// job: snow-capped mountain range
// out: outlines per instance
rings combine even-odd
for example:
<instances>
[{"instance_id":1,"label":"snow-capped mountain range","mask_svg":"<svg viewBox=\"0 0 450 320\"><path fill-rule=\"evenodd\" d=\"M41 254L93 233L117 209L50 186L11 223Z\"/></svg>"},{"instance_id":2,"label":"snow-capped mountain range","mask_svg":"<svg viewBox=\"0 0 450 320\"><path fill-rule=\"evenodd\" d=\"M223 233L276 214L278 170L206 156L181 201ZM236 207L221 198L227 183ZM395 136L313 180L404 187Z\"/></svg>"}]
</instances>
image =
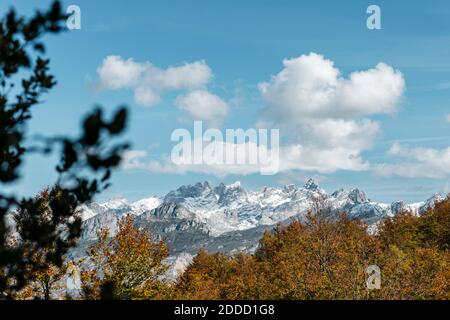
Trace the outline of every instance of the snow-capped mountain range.
<instances>
[{"instance_id":1,"label":"snow-capped mountain range","mask_svg":"<svg viewBox=\"0 0 450 320\"><path fill-rule=\"evenodd\" d=\"M364 220L373 229L376 224L384 218L394 215L402 210L408 210L419 216L436 202L445 198L437 193L426 201L409 204L402 201L397 201L389 204L374 202L368 199L363 191L356 189L341 189L329 194L319 187L315 180L309 179L303 187L288 185L281 188L265 187L256 191L246 191L238 181L229 185L221 184L213 186L206 182L182 186L161 198L157 197L146 198L132 203L123 198L115 198L103 203L91 203L82 207L83 222L80 249L95 240L99 228L108 228L113 234L117 229L117 222L126 214L134 215L136 224L149 229L156 237L164 239L173 255L184 253L195 254L202 246L210 251L228 251L254 250L263 232L278 223L287 223L293 219L301 218L310 210L326 209L330 212L346 211L351 218Z\"/></svg>"}]
</instances>

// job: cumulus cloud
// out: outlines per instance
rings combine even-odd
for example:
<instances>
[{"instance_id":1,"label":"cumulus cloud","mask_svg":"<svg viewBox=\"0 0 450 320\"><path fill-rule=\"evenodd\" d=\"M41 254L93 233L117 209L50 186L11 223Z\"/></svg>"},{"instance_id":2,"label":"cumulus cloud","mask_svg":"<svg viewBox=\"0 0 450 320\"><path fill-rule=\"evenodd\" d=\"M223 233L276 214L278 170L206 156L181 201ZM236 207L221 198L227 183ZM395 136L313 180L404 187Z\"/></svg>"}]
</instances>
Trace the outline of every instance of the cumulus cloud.
<instances>
[{"instance_id":1,"label":"cumulus cloud","mask_svg":"<svg viewBox=\"0 0 450 320\"><path fill-rule=\"evenodd\" d=\"M228 114L228 105L220 97L205 90L195 90L183 95L178 96L175 103L180 109L187 111L194 120L201 120L206 121L211 125L209 126L217 127L222 119Z\"/></svg>"},{"instance_id":2,"label":"cumulus cloud","mask_svg":"<svg viewBox=\"0 0 450 320\"><path fill-rule=\"evenodd\" d=\"M291 59L284 59L283 64L283 69L268 81L259 84L259 89L265 103L265 107L259 123L259 127L279 127L294 141L294 145L315 154L322 154L325 158L317 162L316 171L341 170L359 170L367 168L367 163L361 159L362 151L370 149L381 130L379 123L368 117L378 114L390 114L397 111L405 86L405 82L401 73L390 66L380 62L373 68L366 70L352 72L347 78L343 77L339 69L334 66L334 62L316 53L311 53Z\"/></svg>"},{"instance_id":3,"label":"cumulus cloud","mask_svg":"<svg viewBox=\"0 0 450 320\"><path fill-rule=\"evenodd\" d=\"M266 104L265 113L273 117L277 121L283 123L302 122L306 119L336 118L352 118L356 116L365 116L380 113L391 113L397 111L397 104L404 90L405 85L402 73L383 63L376 64L375 68L351 73L347 79L343 77L332 61L326 59L321 55L313 53L291 59L284 59L283 64L284 68L268 82L263 82L258 85Z\"/></svg>"},{"instance_id":4,"label":"cumulus cloud","mask_svg":"<svg viewBox=\"0 0 450 320\"><path fill-rule=\"evenodd\" d=\"M145 155L143 155L139 152L123 161L122 168L126 170L131 170L136 169L143 170L155 173L182 174L191 173L199 173L215 175L219 177L223 177L229 174L246 175L254 173L261 173L261 166L256 164L242 164L238 165L226 164L208 164L204 163L200 164L192 164L188 163L184 164L174 164L169 157L157 160L149 160L147 157L147 152L145 151Z\"/></svg>"},{"instance_id":5,"label":"cumulus cloud","mask_svg":"<svg viewBox=\"0 0 450 320\"><path fill-rule=\"evenodd\" d=\"M141 159L147 156L148 152L144 150L128 150L123 153L121 163L121 167L126 170L129 169L143 169Z\"/></svg>"},{"instance_id":6,"label":"cumulus cloud","mask_svg":"<svg viewBox=\"0 0 450 320\"><path fill-rule=\"evenodd\" d=\"M426 148L421 147L411 148L405 147L395 142L390 148L388 152L389 155L400 157L404 159L404 161L397 163L384 163L376 166L374 170L376 174L383 176L397 176L413 178L421 177L441 179L447 178L450 174L450 147L442 149Z\"/></svg>"},{"instance_id":7,"label":"cumulus cloud","mask_svg":"<svg viewBox=\"0 0 450 320\"><path fill-rule=\"evenodd\" d=\"M162 95L170 91L185 90L191 90L204 87L212 78L212 71L205 61L198 61L178 66L174 66L163 69L157 67L148 62L137 62L132 59L126 60L119 56L107 56L103 61L101 66L96 70L99 78L99 86L103 89L116 90L128 88L134 90L134 98L139 105L146 106L152 106L160 101Z\"/></svg>"},{"instance_id":8,"label":"cumulus cloud","mask_svg":"<svg viewBox=\"0 0 450 320\"><path fill-rule=\"evenodd\" d=\"M244 175L265 172L269 174L277 173L279 168L279 152L274 148L270 148L264 145L259 145L253 142L237 143L222 141L203 141L201 137L196 139L187 139L182 141L173 149L171 154L157 160L150 159L148 151L142 150L134 150L126 152L121 164L122 168L128 170L137 169L141 169L157 173L176 173L181 174L190 172L211 174L219 176L224 176L228 174L237 174Z\"/></svg>"},{"instance_id":9,"label":"cumulus cloud","mask_svg":"<svg viewBox=\"0 0 450 320\"><path fill-rule=\"evenodd\" d=\"M185 160L175 164L169 156L156 160L150 158L148 152L144 150L134 150L127 153L122 163L122 168L126 170L138 169L156 173L165 173L182 174L191 172L194 173L202 173L215 175L221 177L231 174L246 175L264 172L271 172L270 174L289 172L294 170L311 171L322 173L329 173L339 170L344 170L361 171L369 169L369 163L363 160L357 152L350 155L348 150L344 148L335 148L326 150L307 148L299 144L282 146L277 153L272 155L271 161L263 161L251 162L248 158L249 153L248 150L252 150L250 154L269 153L273 150L263 145L253 145L250 143L242 143L242 144L222 142L211 142L198 151L194 154L186 156ZM208 160L197 164L193 163L192 158L197 157L203 157L207 154L206 147L210 149L222 149L245 158L242 163L237 163L215 162L217 154Z\"/></svg>"},{"instance_id":10,"label":"cumulus cloud","mask_svg":"<svg viewBox=\"0 0 450 320\"><path fill-rule=\"evenodd\" d=\"M286 172L294 170L311 171L322 173L329 173L341 170L363 171L370 170L371 166L362 156L363 151L370 149L381 130L380 124L369 117L380 114L390 114L397 111L405 88L405 84L402 73L381 62L371 69L349 73L349 77L344 77L331 61L318 54L311 53L296 58L284 60L282 70L268 81L259 84L259 89L265 104L264 110L257 122L258 128L279 128L283 136L284 144L279 147L279 172ZM236 165L196 164L174 165L169 158L150 161L147 153L137 152L129 158L124 166L129 169L142 169L154 172L176 173L197 172L219 175L232 174L250 174L260 172L260 165ZM200 88L179 96L176 100L176 105L187 112L195 119L213 122L227 114L227 105L218 97ZM232 144L227 147L239 149L244 145Z\"/></svg>"},{"instance_id":11,"label":"cumulus cloud","mask_svg":"<svg viewBox=\"0 0 450 320\"><path fill-rule=\"evenodd\" d=\"M139 79L146 68L146 65L144 64L137 63L132 59L123 60L120 56L108 56L103 60L103 64L97 70L101 87L103 88L115 90L130 87L137 85Z\"/></svg>"},{"instance_id":12,"label":"cumulus cloud","mask_svg":"<svg viewBox=\"0 0 450 320\"><path fill-rule=\"evenodd\" d=\"M372 145L373 141L380 131L380 127L378 123L369 119L355 120L333 119L326 119L306 122L296 128L297 132L297 140L306 146L322 149L339 148L344 148L352 150L362 150L369 149Z\"/></svg>"}]
</instances>

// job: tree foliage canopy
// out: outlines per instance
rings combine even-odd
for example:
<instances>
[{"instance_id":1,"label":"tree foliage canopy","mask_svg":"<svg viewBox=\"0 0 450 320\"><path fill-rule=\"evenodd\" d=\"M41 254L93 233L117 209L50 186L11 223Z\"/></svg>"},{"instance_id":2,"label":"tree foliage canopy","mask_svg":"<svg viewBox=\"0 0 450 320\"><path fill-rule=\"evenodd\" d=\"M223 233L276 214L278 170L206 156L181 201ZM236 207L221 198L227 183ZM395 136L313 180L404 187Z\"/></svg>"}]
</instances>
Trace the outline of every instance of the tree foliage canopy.
<instances>
[{"instance_id":1,"label":"tree foliage canopy","mask_svg":"<svg viewBox=\"0 0 450 320\"><path fill-rule=\"evenodd\" d=\"M45 55L46 49L42 38L48 34L57 34L64 30L67 17L62 11L60 3L56 0L47 11L38 11L30 18L18 16L12 8L0 21L0 298L11 298L29 282L35 273L43 270L50 264L61 266L63 256L79 236L81 220L75 213L78 206L92 199L94 195L108 187L111 169L119 164L122 152L129 146L122 142L111 143L112 138L121 134L125 128L127 113L126 108L120 107L111 120L105 119L99 107L83 119L81 134L77 137L62 136L48 137L43 134L36 145L31 145L26 136L27 125L32 116L32 109L41 103L41 97L56 85L56 80L49 72L50 61ZM32 153L48 154L53 152L61 152L60 162L55 169L58 174L58 180L45 197L21 198L4 192L2 186L13 183L21 177L20 167L26 156ZM12 243L9 235L11 226L6 218L16 209L15 219L19 228L19 237ZM38 251L46 249L45 259L32 260L33 250Z\"/></svg>"},{"instance_id":2,"label":"tree foliage canopy","mask_svg":"<svg viewBox=\"0 0 450 320\"><path fill-rule=\"evenodd\" d=\"M133 216L126 216L119 222L117 234L111 236L109 230L104 229L99 232L98 241L89 248L88 253L89 257L87 262L91 267L87 270L83 271L81 276L84 295L90 299L106 298L113 299L150 299L164 296L164 290L168 289L162 278L167 270L167 265L163 264L163 260L168 256L168 249L162 241L155 241L147 231L141 229L133 224Z\"/></svg>"},{"instance_id":3,"label":"tree foliage canopy","mask_svg":"<svg viewBox=\"0 0 450 320\"><path fill-rule=\"evenodd\" d=\"M406 211L382 222L376 235L369 235L363 222L348 219L344 214L337 217L321 213L307 215L304 221L296 221L286 226L279 225L271 232L266 232L260 242L258 248L254 254L227 255L218 253L210 254L201 250L176 283L177 297L185 299L450 299L450 254L448 250L450 224L450 200L445 200L419 218ZM368 290L366 283L368 276L365 269L371 265L377 265L381 271L381 289Z\"/></svg>"}]
</instances>

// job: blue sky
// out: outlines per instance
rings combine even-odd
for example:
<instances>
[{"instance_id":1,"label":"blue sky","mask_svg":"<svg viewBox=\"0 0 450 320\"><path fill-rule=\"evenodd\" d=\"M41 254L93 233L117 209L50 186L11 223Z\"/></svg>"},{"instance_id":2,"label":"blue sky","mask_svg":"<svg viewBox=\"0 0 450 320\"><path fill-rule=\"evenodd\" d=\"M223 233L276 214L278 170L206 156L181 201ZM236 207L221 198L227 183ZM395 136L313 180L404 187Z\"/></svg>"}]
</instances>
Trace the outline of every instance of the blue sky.
<instances>
[{"instance_id":1,"label":"blue sky","mask_svg":"<svg viewBox=\"0 0 450 320\"><path fill-rule=\"evenodd\" d=\"M302 166L271 176L263 176L258 173L219 176L209 173L187 172L183 174L141 169L122 169L114 174L112 187L102 197L122 195L132 200L151 195L162 195L180 185L204 180L229 183L239 180L250 190L264 185L279 186L289 183L302 184L310 176L317 178L323 188L331 192L338 188L360 187L372 200L389 201L401 199L408 201L421 201L437 192L450 192L450 122L445 120L450 111L450 6L447 1L412 2L408 1L354 1L81 1L63 2L64 8L73 3L81 8L81 30L72 30L62 35L47 37L52 70L59 83L45 98L45 103L36 108L28 133L76 133L82 116L98 104L109 110L125 102L130 108L131 118L126 136L132 142L134 150L146 150L146 161L161 161L163 155L169 153L174 144L169 137L175 128L192 128L192 117L177 104L177 97L187 96L192 88L161 89L160 102L144 107L133 96L133 87L115 89L99 85L104 80L97 71L108 56L120 56L123 62L129 59L142 66L149 62L160 70L203 61L212 75L200 85L202 90L224 102L227 109L226 115L217 114L221 121L221 128L253 128L267 109L281 117L283 106L268 103L269 95L277 95L273 78L283 70L283 59L306 57L312 52L322 56L318 63L318 69L329 60L340 73L339 79L347 79L352 72L372 70L381 62L401 74L404 85L400 93L388 107L392 112L372 112L345 119L346 123L357 124L356 135L365 135L360 123L365 119L378 128L372 137L358 140L358 157L368 165L365 170L339 167L331 171L305 170ZM56 179L53 169L56 158L33 157L28 159L23 169L25 177L12 189L23 194L32 194ZM371 3L381 7L382 30L369 30L366 26L366 9ZM37 7L45 7L46 1L1 1L0 14L13 4L22 13L30 13ZM284 119L271 125L283 128L287 142L290 133L306 123ZM273 89L266 97L257 86L267 82ZM307 136L314 150L322 150L324 145L315 145L318 136ZM375 94L384 95L386 90L378 83L374 83ZM361 105L368 105L364 98L371 93L361 92ZM345 103L337 99L329 108L337 108ZM295 63L311 63L306 58ZM315 117L315 125L323 121ZM334 120L341 118L333 112ZM295 113L300 118L304 113Z\"/></svg>"}]
</instances>

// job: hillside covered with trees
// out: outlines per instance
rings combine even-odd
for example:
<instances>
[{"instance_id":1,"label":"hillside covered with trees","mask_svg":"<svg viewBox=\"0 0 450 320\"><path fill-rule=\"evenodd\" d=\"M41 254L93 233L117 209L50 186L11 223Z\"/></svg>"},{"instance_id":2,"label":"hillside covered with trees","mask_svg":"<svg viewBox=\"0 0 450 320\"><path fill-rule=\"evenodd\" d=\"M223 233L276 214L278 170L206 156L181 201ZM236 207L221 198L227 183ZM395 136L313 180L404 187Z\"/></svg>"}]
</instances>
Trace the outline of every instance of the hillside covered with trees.
<instances>
[{"instance_id":1,"label":"hillside covered with trees","mask_svg":"<svg viewBox=\"0 0 450 320\"><path fill-rule=\"evenodd\" d=\"M108 188L112 172L121 163L123 152L128 149L128 143L119 139L126 128L127 108L121 107L108 119L98 107L82 119L80 135L75 136L43 136L31 143L27 134L27 125L32 117L32 109L41 103L44 95L57 84L50 71L42 36L62 32L66 18L58 1L46 11L38 11L30 18L20 17L11 9L0 21L0 299L90 299L117 299L130 300L153 299L291 299L298 300L321 299L431 299L450 300L450 198L438 203L419 216L406 211L381 221L375 232L369 233L365 224L357 219L351 219L344 213L331 215L320 210L288 225L280 225L263 235L255 252L217 253L200 250L186 269L175 280L166 277L168 246L149 232L135 224L132 215L125 215L114 234L101 229L96 241L90 245L83 260L69 260L67 253L76 245L81 233L80 206L91 201L99 193ZM22 165L28 156L36 153L46 156L56 154L59 161L55 168L57 179L52 187L44 190L34 197L20 197L4 190L22 177ZM367 269L376 266L380 276L377 288L369 287ZM81 288L77 294L68 293L67 277L79 278Z\"/></svg>"},{"instance_id":2,"label":"hillside covered with trees","mask_svg":"<svg viewBox=\"0 0 450 320\"><path fill-rule=\"evenodd\" d=\"M256 299L358 299L450 299L450 200L444 200L421 216L415 216L408 212L403 212L379 224L376 234L368 234L366 225L357 220L351 220L343 213L336 217L321 212L308 214L303 221L295 221L287 226L278 225L274 230L266 232L260 241L256 252L235 254L213 253L200 250L186 270L176 280L169 280L165 275L167 267L163 260L169 255L164 241L156 241L148 231L133 224L133 216L125 216L119 225L119 231L111 237L106 230L99 231L98 241L91 245L83 261L67 261L60 267L52 265L36 274L17 298L60 299L72 298L79 299ZM73 297L66 296L61 285L62 276L70 267L78 264L80 271L81 286L80 295ZM369 290L367 286L368 276L366 268L374 265L380 268L381 281L379 288ZM84 267L89 260L89 268Z\"/></svg>"}]
</instances>

